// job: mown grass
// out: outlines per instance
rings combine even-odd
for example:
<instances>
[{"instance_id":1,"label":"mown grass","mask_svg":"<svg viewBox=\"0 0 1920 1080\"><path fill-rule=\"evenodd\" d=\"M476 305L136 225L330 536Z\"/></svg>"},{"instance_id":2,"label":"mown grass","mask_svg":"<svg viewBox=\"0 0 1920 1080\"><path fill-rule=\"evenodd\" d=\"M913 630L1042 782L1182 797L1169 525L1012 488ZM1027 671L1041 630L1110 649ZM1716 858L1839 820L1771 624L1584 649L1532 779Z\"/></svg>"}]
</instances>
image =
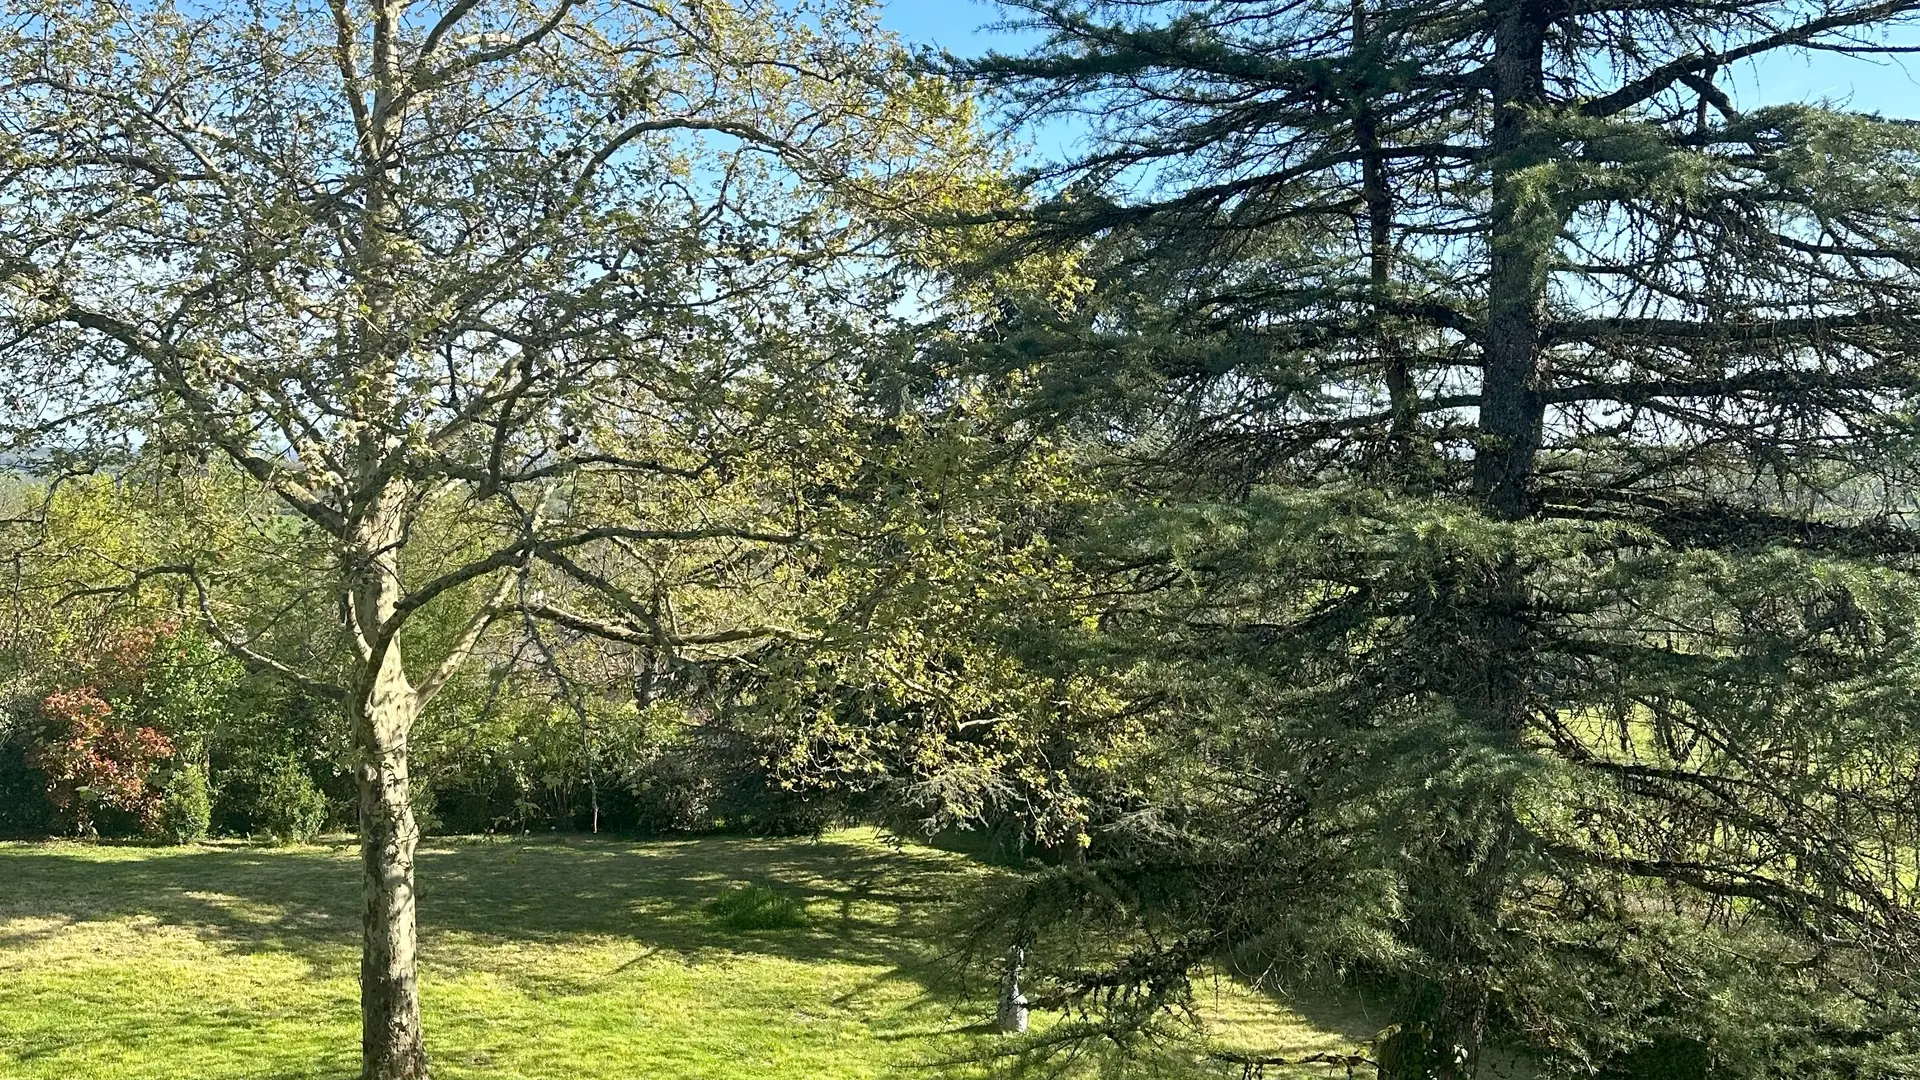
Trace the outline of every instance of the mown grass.
<instances>
[{"instance_id":1,"label":"mown grass","mask_svg":"<svg viewBox=\"0 0 1920 1080\"><path fill-rule=\"evenodd\" d=\"M543 1080L630 1080L637 1077L827 1080L901 1076L985 1076L995 1068L965 1062L1005 1044L983 1029L993 1010L992 986L957 983L938 962L942 906L989 869L948 852L891 846L856 831L807 842L725 838L639 843L573 838L428 842L419 860L424 1012L437 1077ZM127 1080L165 1077L344 1080L357 1074L358 864L346 844L279 849L221 845L168 849L60 844L0 845L0 1078L7 1080ZM1234 985L1208 991L1231 1042L1303 1050L1349 1045L1335 1021L1320 1026ZM1080 1070L1126 1076L1115 1067Z\"/></svg>"},{"instance_id":2,"label":"mown grass","mask_svg":"<svg viewBox=\"0 0 1920 1080\"><path fill-rule=\"evenodd\" d=\"M747 885L730 889L709 903L708 908L728 928L736 930L789 930L805 926L808 919L805 902L800 898L773 888L761 885Z\"/></svg>"}]
</instances>

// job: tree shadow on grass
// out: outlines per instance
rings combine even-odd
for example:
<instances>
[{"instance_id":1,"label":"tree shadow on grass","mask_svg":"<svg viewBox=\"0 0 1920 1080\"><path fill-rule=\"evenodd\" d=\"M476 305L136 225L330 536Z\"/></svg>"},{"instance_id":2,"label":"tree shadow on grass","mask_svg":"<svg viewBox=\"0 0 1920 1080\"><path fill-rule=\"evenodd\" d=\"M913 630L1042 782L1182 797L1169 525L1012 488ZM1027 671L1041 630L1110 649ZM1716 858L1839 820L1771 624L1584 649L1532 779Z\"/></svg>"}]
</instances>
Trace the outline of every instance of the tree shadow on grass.
<instances>
[{"instance_id":1,"label":"tree shadow on grass","mask_svg":"<svg viewBox=\"0 0 1920 1080\"><path fill-rule=\"evenodd\" d=\"M892 850L868 839L768 840L723 837L635 843L595 838L432 839L422 844L416 872L423 961L431 970L441 952L470 959L501 943L557 944L614 939L692 959L750 953L810 963L828 961L891 968L924 982L941 906L960 898L981 870L948 854L918 849ZM224 949L295 953L330 978L356 966L360 915L360 868L352 846L338 845L278 849L234 845L183 849L92 848L76 845L0 845L0 953L29 945L76 923L138 919L187 929ZM764 931L730 930L706 911L706 904L737 885L764 885L806 900L809 919L802 927ZM550 991L567 991L569 980L557 974L546 979Z\"/></svg>"}]
</instances>

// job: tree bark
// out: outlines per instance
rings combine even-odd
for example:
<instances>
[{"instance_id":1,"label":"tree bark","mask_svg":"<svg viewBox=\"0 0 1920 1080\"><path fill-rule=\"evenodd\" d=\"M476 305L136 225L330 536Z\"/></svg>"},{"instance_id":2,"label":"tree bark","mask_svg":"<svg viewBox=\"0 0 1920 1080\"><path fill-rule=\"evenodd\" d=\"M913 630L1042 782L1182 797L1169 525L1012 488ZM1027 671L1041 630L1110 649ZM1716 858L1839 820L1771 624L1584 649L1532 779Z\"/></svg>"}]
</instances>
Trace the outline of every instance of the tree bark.
<instances>
[{"instance_id":1,"label":"tree bark","mask_svg":"<svg viewBox=\"0 0 1920 1080\"><path fill-rule=\"evenodd\" d=\"M1521 175L1549 151L1539 144L1532 110L1545 103L1545 44L1551 6L1534 0L1504 0L1499 5L1493 65L1494 124L1488 150L1492 174L1487 321L1482 346L1484 370L1474 477L1474 492L1492 516L1515 521L1528 514L1536 458L1540 447L1544 409L1539 382L1539 344L1548 262L1562 223L1549 195Z\"/></svg>"},{"instance_id":2,"label":"tree bark","mask_svg":"<svg viewBox=\"0 0 1920 1080\"><path fill-rule=\"evenodd\" d=\"M1389 433L1395 465L1404 476L1413 463L1418 415L1407 354L1389 327L1389 306L1395 254L1393 239L1395 200L1369 88L1356 93L1353 135L1363 158L1363 195L1368 225L1368 257L1371 300L1370 332L1379 355L1392 418ZM1371 48L1367 0L1353 0L1351 14L1351 50L1357 60Z\"/></svg>"},{"instance_id":3,"label":"tree bark","mask_svg":"<svg viewBox=\"0 0 1920 1080\"><path fill-rule=\"evenodd\" d=\"M401 594L400 552L412 491L392 475L388 452L377 424L364 427L356 455L356 481L373 495L353 510L346 556L347 586L362 670L351 703L357 758L363 877L365 896L361 982L363 1080L421 1080L429 1075L419 1004L414 866L418 832L411 805L408 753L410 732L422 700L405 674L395 618ZM366 308L352 348L360 370L349 399L359 417L387 417L399 393L398 374L406 343L396 339L394 305L397 288L389 244L400 231L400 93L405 80L397 44L403 9L397 0L369 0L366 11L370 26L370 104L353 83L343 87L353 99L365 175L365 201L355 256ZM357 69L352 49L344 45L340 61L345 72Z\"/></svg>"},{"instance_id":4,"label":"tree bark","mask_svg":"<svg viewBox=\"0 0 1920 1080\"><path fill-rule=\"evenodd\" d=\"M429 1075L419 1005L414 867L418 831L411 805L408 752L411 729L420 707L420 696L405 674L400 643L391 625L400 597L400 570L397 553L404 531L402 512L408 494L403 484L393 483L363 515L349 560L349 586L363 674L350 701L357 762L364 900L361 982L363 1080L421 1080Z\"/></svg>"},{"instance_id":5,"label":"tree bark","mask_svg":"<svg viewBox=\"0 0 1920 1080\"><path fill-rule=\"evenodd\" d=\"M1557 6L1537 0L1499 0L1489 9L1496 21L1492 67L1494 118L1488 156L1491 172L1487 322L1481 343L1483 372L1473 494L1489 518L1518 522L1533 514L1537 460L1542 443L1545 407L1541 383L1543 310L1551 259L1564 219L1553 193L1527 172L1552 157L1556 147L1539 130L1536 110L1546 102L1545 45ZM1478 826L1435 841L1422 869L1432 880L1412 883L1419 913L1412 929L1430 964L1426 984L1415 992L1407 1029L1423 1045L1390 1072L1383 1060L1380 1076L1397 1080L1460 1080L1477 1074L1490 1011L1500 907L1516 844L1511 790L1499 785L1462 792L1462 818ZM1534 644L1528 614L1530 595L1521 559L1510 550L1470 594L1468 658L1453 697L1459 713L1493 744L1518 749L1531 706L1529 688Z\"/></svg>"},{"instance_id":6,"label":"tree bark","mask_svg":"<svg viewBox=\"0 0 1920 1080\"><path fill-rule=\"evenodd\" d=\"M995 1021L997 1031L1002 1034L1026 1034L1029 1024L1029 1003L1019 984L1024 969L1025 949L1017 945L1010 948L1003 973Z\"/></svg>"},{"instance_id":7,"label":"tree bark","mask_svg":"<svg viewBox=\"0 0 1920 1080\"><path fill-rule=\"evenodd\" d=\"M419 1004L414 868L418 834L410 799L408 737L414 716L413 691L400 671L397 646L391 647L367 695L356 703L354 726L361 759L358 776L363 880L365 895L361 989L363 1037L362 1080L417 1080L428 1075Z\"/></svg>"}]
</instances>

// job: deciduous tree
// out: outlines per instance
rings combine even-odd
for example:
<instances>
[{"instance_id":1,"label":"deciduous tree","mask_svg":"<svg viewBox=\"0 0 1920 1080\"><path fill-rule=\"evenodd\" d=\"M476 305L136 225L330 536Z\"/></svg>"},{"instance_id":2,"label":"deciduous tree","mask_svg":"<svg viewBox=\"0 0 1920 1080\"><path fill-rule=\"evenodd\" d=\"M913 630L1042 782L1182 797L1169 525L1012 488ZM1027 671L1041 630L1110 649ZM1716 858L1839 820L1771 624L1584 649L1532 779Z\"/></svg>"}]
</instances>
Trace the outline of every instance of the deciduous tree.
<instances>
[{"instance_id":1,"label":"deciduous tree","mask_svg":"<svg viewBox=\"0 0 1920 1080\"><path fill-rule=\"evenodd\" d=\"M857 178L847 190L879 193L941 140L919 137L954 120L925 80L893 78L890 48L865 3L358 0L232 5L22 3L7 6L0 64L9 105L0 151L0 315L5 320L8 448L15 469L142 458L237 472L273 499L241 537L176 536L171 560L128 567L130 583L171 581L206 628L247 664L342 705L352 724L366 899L361 975L364 1077L399 1080L428 1072L419 1016L409 738L416 717L498 627L536 620L638 646L725 650L800 630L777 621L793 609L740 601L743 590L794 576L809 485L842 467L838 371L886 315L894 287L867 265L877 234L821 180ZM297 585L293 606L266 606L229 556L271 538ZM461 612L453 632L412 633L437 608Z\"/></svg>"}]
</instances>

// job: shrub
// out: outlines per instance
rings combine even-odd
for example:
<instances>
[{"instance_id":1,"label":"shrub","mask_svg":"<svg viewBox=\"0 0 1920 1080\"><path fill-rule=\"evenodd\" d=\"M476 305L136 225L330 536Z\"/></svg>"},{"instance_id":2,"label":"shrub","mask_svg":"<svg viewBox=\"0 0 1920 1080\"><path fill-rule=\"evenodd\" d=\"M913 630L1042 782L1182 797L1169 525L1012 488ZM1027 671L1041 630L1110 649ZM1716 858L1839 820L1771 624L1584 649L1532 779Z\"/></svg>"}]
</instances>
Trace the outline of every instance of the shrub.
<instances>
[{"instance_id":1,"label":"shrub","mask_svg":"<svg viewBox=\"0 0 1920 1080\"><path fill-rule=\"evenodd\" d=\"M831 794L783 788L764 762L767 749L750 734L716 718L681 730L650 758L623 766L603 783L602 792L616 826L653 834L675 833L738 832L767 836L817 835L850 815L842 801Z\"/></svg>"},{"instance_id":2,"label":"shrub","mask_svg":"<svg viewBox=\"0 0 1920 1080\"><path fill-rule=\"evenodd\" d=\"M307 786L318 785L325 805L322 828L352 822L353 776L333 764L330 751L344 740L341 714L332 704L269 686L253 685L246 696L238 694L207 742L207 760L213 795L213 832L220 836L270 836L285 831L283 803L288 792L302 797ZM305 774L311 785L290 783L284 774L290 768Z\"/></svg>"},{"instance_id":3,"label":"shrub","mask_svg":"<svg viewBox=\"0 0 1920 1080\"><path fill-rule=\"evenodd\" d=\"M445 824L438 811L438 793L427 782L425 777L415 776L410 778L410 804L415 820L415 826L422 835L443 834Z\"/></svg>"},{"instance_id":4,"label":"shrub","mask_svg":"<svg viewBox=\"0 0 1920 1080\"><path fill-rule=\"evenodd\" d=\"M37 753L27 725L12 716L0 714L0 837L39 837L48 834L54 827L54 812L47 795L49 783L46 775L33 764Z\"/></svg>"},{"instance_id":5,"label":"shrub","mask_svg":"<svg viewBox=\"0 0 1920 1080\"><path fill-rule=\"evenodd\" d=\"M256 828L278 843L306 843L314 839L325 825L327 814L327 801L305 768L293 759L282 759L260 777L256 804L250 817Z\"/></svg>"},{"instance_id":6,"label":"shrub","mask_svg":"<svg viewBox=\"0 0 1920 1080\"><path fill-rule=\"evenodd\" d=\"M710 903L708 909L723 925L736 930L763 930L792 929L807 925L807 914L803 900L788 894L762 885L751 885L731 889Z\"/></svg>"},{"instance_id":7,"label":"shrub","mask_svg":"<svg viewBox=\"0 0 1920 1080\"><path fill-rule=\"evenodd\" d=\"M118 811L133 816L143 834L158 831L163 792L151 782L160 765L175 755L169 738L150 727L122 724L114 719L114 709L95 689L86 686L47 694L40 707L48 730L36 748L33 762L47 777L49 799L78 835L94 835L100 811Z\"/></svg>"},{"instance_id":8,"label":"shrub","mask_svg":"<svg viewBox=\"0 0 1920 1080\"><path fill-rule=\"evenodd\" d=\"M190 764L175 771L165 789L161 811L161 826L165 837L173 843L182 844L193 843L205 838L210 831L212 805L206 774L200 766Z\"/></svg>"}]
</instances>

